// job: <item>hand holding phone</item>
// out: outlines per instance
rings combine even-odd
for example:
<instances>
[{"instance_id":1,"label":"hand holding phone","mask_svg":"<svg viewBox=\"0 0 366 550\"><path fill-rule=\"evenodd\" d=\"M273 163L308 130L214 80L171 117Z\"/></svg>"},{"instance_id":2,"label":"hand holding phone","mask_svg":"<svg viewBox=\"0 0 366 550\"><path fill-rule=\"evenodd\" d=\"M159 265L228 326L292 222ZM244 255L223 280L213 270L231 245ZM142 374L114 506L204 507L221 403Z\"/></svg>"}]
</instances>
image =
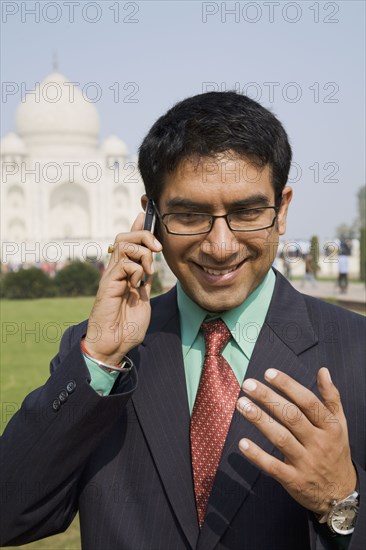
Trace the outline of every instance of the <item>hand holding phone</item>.
<instances>
[{"instance_id":1,"label":"hand holding phone","mask_svg":"<svg viewBox=\"0 0 366 550\"><path fill-rule=\"evenodd\" d=\"M85 342L90 355L94 358L110 366L119 366L125 355L134 347L143 341L150 321L151 312L150 299L151 285L143 283L153 275L153 254L162 251L162 246L153 234L155 218L155 208L153 202L149 201L144 215L141 211L133 224L129 233L121 233L116 236L109 264L101 279L96 299L89 320ZM96 326L98 330L96 339Z\"/></svg>"}]
</instances>

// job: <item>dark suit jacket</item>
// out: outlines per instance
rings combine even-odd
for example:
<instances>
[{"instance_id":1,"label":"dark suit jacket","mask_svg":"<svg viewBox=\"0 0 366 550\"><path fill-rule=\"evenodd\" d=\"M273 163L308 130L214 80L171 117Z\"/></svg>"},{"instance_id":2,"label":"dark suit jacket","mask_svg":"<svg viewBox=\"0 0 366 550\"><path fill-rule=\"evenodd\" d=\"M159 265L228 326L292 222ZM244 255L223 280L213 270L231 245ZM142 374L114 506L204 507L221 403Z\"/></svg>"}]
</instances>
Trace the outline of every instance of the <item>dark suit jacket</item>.
<instances>
[{"instance_id":1,"label":"dark suit jacket","mask_svg":"<svg viewBox=\"0 0 366 550\"><path fill-rule=\"evenodd\" d=\"M208 506L207 517L200 533L198 527L192 478L189 437L189 416L175 288L166 294L152 301L152 320L144 342L130 352L137 369L117 380L111 396L101 397L89 386L89 374L80 351L79 341L86 331L86 322L67 330L63 337L59 353L51 364L51 376L43 387L31 393L10 423L3 437L4 460L2 465L3 487L2 544L21 544L65 530L79 508L83 548L109 550L214 550L293 550L329 548L327 541L318 534L310 513L296 503L277 482L264 475L238 452L238 441L245 435L269 452L282 456L262 434L235 411ZM348 422L353 459L358 469L361 498L360 515L348 550L366 549L366 447L364 318L299 293L278 273L271 305L248 367L247 376L263 380L264 371L269 367L279 368L316 393L316 373L323 364L330 369L334 383L339 388ZM59 408L53 402L62 392L63 402Z\"/></svg>"}]
</instances>

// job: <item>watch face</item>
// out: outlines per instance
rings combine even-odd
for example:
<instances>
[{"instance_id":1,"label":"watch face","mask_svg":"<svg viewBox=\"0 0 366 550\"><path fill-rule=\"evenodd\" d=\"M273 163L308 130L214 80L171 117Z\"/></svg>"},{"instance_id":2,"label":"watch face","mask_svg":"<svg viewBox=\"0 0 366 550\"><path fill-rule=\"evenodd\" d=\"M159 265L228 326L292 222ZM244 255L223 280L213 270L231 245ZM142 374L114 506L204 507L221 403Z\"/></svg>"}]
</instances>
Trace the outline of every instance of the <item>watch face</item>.
<instances>
[{"instance_id":1,"label":"watch face","mask_svg":"<svg viewBox=\"0 0 366 550\"><path fill-rule=\"evenodd\" d=\"M354 531L354 527L357 514L357 504L344 502L339 504L338 505L331 515L330 520L331 526L333 530L337 533L342 535L346 535L350 534Z\"/></svg>"}]
</instances>

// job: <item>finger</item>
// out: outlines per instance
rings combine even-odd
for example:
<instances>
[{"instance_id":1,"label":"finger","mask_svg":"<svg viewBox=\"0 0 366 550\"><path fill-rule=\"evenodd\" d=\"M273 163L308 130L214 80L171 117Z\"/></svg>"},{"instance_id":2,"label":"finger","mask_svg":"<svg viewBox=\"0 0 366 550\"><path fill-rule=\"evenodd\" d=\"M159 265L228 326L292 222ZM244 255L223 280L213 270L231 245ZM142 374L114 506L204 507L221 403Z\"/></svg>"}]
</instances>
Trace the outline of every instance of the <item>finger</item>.
<instances>
[{"instance_id":1,"label":"finger","mask_svg":"<svg viewBox=\"0 0 366 550\"><path fill-rule=\"evenodd\" d=\"M134 288L138 289L140 286L144 276L144 272L141 265L136 264L128 264L130 265L126 265L123 269L127 272L128 276L128 280L131 286Z\"/></svg>"},{"instance_id":2,"label":"finger","mask_svg":"<svg viewBox=\"0 0 366 550\"><path fill-rule=\"evenodd\" d=\"M238 400L237 407L239 411L243 416L260 430L276 447L290 462L295 462L303 455L304 449L302 445L286 427L277 422L258 406L245 397L243 397Z\"/></svg>"},{"instance_id":3,"label":"finger","mask_svg":"<svg viewBox=\"0 0 366 550\"><path fill-rule=\"evenodd\" d=\"M144 214L140 213L137 217L132 226L131 232L119 233L116 235L114 243L112 246L113 250L111 260L115 254L116 250L118 251L117 243L128 243L141 244L149 249L154 252L158 252L162 250L162 245L151 232L143 229L143 224Z\"/></svg>"},{"instance_id":4,"label":"finger","mask_svg":"<svg viewBox=\"0 0 366 550\"><path fill-rule=\"evenodd\" d=\"M277 393L271 388L253 379L246 379L243 384L242 389L253 399L265 407L269 411L270 415L275 417L294 434L299 441L304 442L311 434L314 428L312 424L302 411L296 405Z\"/></svg>"},{"instance_id":5,"label":"finger","mask_svg":"<svg viewBox=\"0 0 366 550\"><path fill-rule=\"evenodd\" d=\"M136 288L139 286L144 274L143 266L138 263L130 261L121 261L107 272L104 275L101 284L103 288L110 288L113 294L113 289L120 288L120 284L122 281L126 284L130 284L132 287Z\"/></svg>"},{"instance_id":6,"label":"finger","mask_svg":"<svg viewBox=\"0 0 366 550\"><path fill-rule=\"evenodd\" d=\"M324 427L324 419L329 414L328 410L317 396L307 388L286 374L276 369L270 368L265 373L265 380L282 393L303 412L307 419L315 426L320 427Z\"/></svg>"},{"instance_id":7,"label":"finger","mask_svg":"<svg viewBox=\"0 0 366 550\"><path fill-rule=\"evenodd\" d=\"M132 243L119 243L118 245L120 249L120 256L123 263L125 263L133 261L142 265L145 273L150 275L154 273L154 269L152 252L148 248Z\"/></svg>"},{"instance_id":8,"label":"finger","mask_svg":"<svg viewBox=\"0 0 366 550\"><path fill-rule=\"evenodd\" d=\"M131 262L143 265L144 272L151 275L154 271L152 252L147 248L135 243L122 241L115 244L115 248L107 269L108 272L112 272L115 267L119 275L119 269L118 264L120 263L125 264Z\"/></svg>"},{"instance_id":9,"label":"finger","mask_svg":"<svg viewBox=\"0 0 366 550\"><path fill-rule=\"evenodd\" d=\"M151 231L147 231L143 229L144 227L145 213L141 212L137 217L133 224L132 223L131 232L138 232L143 231L143 238L148 239L147 243L153 243L152 247L154 251L161 251L162 247L161 243L157 240ZM148 244L145 245L149 247Z\"/></svg>"},{"instance_id":10,"label":"finger","mask_svg":"<svg viewBox=\"0 0 366 550\"><path fill-rule=\"evenodd\" d=\"M162 250L162 246L161 244L150 231L143 230L141 231L136 231L127 233L119 233L115 238L114 247L114 251L119 248L116 246L120 243L131 243L144 246L149 249L153 252L158 252Z\"/></svg>"},{"instance_id":11,"label":"finger","mask_svg":"<svg viewBox=\"0 0 366 550\"><path fill-rule=\"evenodd\" d=\"M329 410L330 414L326 418L327 422L329 422L337 415L341 419L345 419L344 413L339 392L335 385L333 383L331 379L330 373L328 369L323 366L318 372L317 380L319 391L323 400L325 407Z\"/></svg>"},{"instance_id":12,"label":"finger","mask_svg":"<svg viewBox=\"0 0 366 550\"><path fill-rule=\"evenodd\" d=\"M145 215L145 213L144 212L140 212L133 223L131 227L131 232L143 230Z\"/></svg>"},{"instance_id":13,"label":"finger","mask_svg":"<svg viewBox=\"0 0 366 550\"><path fill-rule=\"evenodd\" d=\"M266 474L269 475L281 483L287 483L288 479L290 479L290 474L292 470L291 466L286 464L280 460L267 453L252 441L247 439L241 439L239 442L239 448L243 455L247 458Z\"/></svg>"}]
</instances>

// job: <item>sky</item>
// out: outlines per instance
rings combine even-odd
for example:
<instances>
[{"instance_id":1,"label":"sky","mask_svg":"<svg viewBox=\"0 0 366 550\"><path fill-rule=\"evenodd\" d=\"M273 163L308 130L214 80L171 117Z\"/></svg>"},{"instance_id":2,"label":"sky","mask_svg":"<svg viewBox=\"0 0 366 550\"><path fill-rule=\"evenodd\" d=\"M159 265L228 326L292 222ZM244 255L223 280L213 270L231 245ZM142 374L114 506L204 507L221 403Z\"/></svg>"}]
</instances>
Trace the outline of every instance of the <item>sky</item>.
<instances>
[{"instance_id":1,"label":"sky","mask_svg":"<svg viewBox=\"0 0 366 550\"><path fill-rule=\"evenodd\" d=\"M342 223L352 224L357 215L357 191L365 182L365 1L309 2L266 1L260 2L136 1L75 1L26 2L2 1L1 76L2 81L1 136L15 130L15 113L24 90L33 88L51 72L56 52L59 71L71 82L78 82L87 99L95 103L101 118L101 140L114 133L126 143L131 154L135 154L144 136L156 119L180 99L206 91L237 89L255 99L276 114L288 132L293 150L293 163L289 182L294 188L294 197L288 219L288 239L306 239L315 234L322 240L333 240L336 226Z\"/></svg>"}]
</instances>

